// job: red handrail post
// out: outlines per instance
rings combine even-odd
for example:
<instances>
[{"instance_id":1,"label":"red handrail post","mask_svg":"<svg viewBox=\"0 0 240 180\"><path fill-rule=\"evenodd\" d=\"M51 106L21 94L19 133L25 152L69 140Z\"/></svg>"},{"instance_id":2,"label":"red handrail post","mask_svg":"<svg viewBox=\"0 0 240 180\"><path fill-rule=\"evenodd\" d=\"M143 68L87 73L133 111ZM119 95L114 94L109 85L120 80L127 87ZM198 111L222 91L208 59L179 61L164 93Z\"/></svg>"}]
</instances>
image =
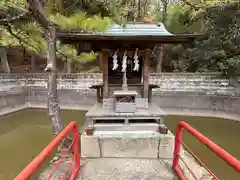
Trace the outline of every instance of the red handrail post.
<instances>
[{"instance_id":1,"label":"red handrail post","mask_svg":"<svg viewBox=\"0 0 240 180\"><path fill-rule=\"evenodd\" d=\"M74 156L74 168L72 173L70 177L70 180L74 180L78 173L80 168L80 142L78 128L77 124L76 124L73 129L73 138L74 142L73 146Z\"/></svg>"},{"instance_id":2,"label":"red handrail post","mask_svg":"<svg viewBox=\"0 0 240 180\"><path fill-rule=\"evenodd\" d=\"M175 140L175 145L174 150L173 161L172 168L174 169L178 166L179 162L180 151L181 147L182 133L183 135L182 130L182 126L177 126Z\"/></svg>"},{"instance_id":3,"label":"red handrail post","mask_svg":"<svg viewBox=\"0 0 240 180\"><path fill-rule=\"evenodd\" d=\"M181 145L182 143L185 147L185 148L189 149L182 141L183 129L184 129L191 134L198 140L212 151L216 153L216 155L226 162L227 164L233 168L238 172L240 172L240 161L235 158L213 142L206 137L188 124L182 121L181 120L178 124L176 131L175 142L174 154L172 168L174 169L181 180L186 180L186 178L183 173L179 166L180 155ZM209 174L213 176L213 178L218 179L207 167L191 150L190 152L198 161L209 173Z\"/></svg>"}]
</instances>

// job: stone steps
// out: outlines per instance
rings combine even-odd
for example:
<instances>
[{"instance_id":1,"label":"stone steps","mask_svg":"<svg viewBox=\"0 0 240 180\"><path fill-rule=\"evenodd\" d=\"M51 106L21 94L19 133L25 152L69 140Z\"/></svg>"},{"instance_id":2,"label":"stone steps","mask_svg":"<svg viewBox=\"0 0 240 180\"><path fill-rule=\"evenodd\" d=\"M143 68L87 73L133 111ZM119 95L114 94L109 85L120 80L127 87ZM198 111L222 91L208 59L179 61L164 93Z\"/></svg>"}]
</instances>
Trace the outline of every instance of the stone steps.
<instances>
[{"instance_id":1,"label":"stone steps","mask_svg":"<svg viewBox=\"0 0 240 180\"><path fill-rule=\"evenodd\" d=\"M155 132L158 131L159 125L160 124L154 123L142 123L126 124L122 124L118 123L120 124L95 124L94 126L96 131L127 131L151 131Z\"/></svg>"}]
</instances>

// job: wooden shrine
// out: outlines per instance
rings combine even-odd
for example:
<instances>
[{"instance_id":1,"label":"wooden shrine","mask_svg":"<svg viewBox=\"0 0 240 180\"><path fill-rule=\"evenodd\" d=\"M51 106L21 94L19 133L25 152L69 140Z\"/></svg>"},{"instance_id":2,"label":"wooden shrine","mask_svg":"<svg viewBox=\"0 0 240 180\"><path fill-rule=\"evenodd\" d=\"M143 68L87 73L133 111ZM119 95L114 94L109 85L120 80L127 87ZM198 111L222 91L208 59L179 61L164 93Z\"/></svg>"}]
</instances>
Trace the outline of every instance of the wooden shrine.
<instances>
[{"instance_id":1,"label":"wooden shrine","mask_svg":"<svg viewBox=\"0 0 240 180\"><path fill-rule=\"evenodd\" d=\"M86 114L86 121L85 123L86 131L93 134L93 130L100 131L106 130L110 131L119 130L151 130L158 131L160 127L164 127L163 118L165 114L160 108L152 102L152 90L159 87L157 85L149 83L148 71L149 57L151 50L157 44L169 44L173 43L177 44L182 43L190 43L198 36L194 35L174 35L170 33L165 29L164 25L160 23L161 24L128 24L124 27L115 24L110 27L107 32L103 33L84 34L76 32L60 32L56 35L63 43L74 44L79 47L84 44L91 50L97 51L100 55L101 65L103 76L103 83L94 85L90 88L96 89L97 95L97 102ZM80 47L78 50L83 51Z\"/></svg>"}]
</instances>

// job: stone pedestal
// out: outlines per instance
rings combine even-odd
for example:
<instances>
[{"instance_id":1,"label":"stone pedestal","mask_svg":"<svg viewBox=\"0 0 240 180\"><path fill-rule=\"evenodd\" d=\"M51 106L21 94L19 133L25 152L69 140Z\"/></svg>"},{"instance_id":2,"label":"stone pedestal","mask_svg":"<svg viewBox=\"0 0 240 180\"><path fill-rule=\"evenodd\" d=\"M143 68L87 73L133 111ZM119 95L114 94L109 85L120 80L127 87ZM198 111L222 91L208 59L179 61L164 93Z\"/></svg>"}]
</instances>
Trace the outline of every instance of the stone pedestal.
<instances>
[{"instance_id":1,"label":"stone pedestal","mask_svg":"<svg viewBox=\"0 0 240 180\"><path fill-rule=\"evenodd\" d=\"M152 139L151 137L147 138L130 138L126 137L112 138L106 138L102 137L100 141L101 144L103 157L112 157L133 158L157 158L158 154L158 147L159 139L154 137Z\"/></svg>"},{"instance_id":2,"label":"stone pedestal","mask_svg":"<svg viewBox=\"0 0 240 180\"><path fill-rule=\"evenodd\" d=\"M100 157L100 150L99 141L98 137L94 136L89 136L85 134L82 134L81 137L81 157Z\"/></svg>"},{"instance_id":3,"label":"stone pedestal","mask_svg":"<svg viewBox=\"0 0 240 180\"><path fill-rule=\"evenodd\" d=\"M174 141L174 136L167 136L163 138L162 137L160 141L158 154L159 158L164 159L172 159L173 157L174 147L175 139Z\"/></svg>"},{"instance_id":4,"label":"stone pedestal","mask_svg":"<svg viewBox=\"0 0 240 180\"><path fill-rule=\"evenodd\" d=\"M173 157L174 137L170 134L160 134L156 132L150 132L152 131L144 132L139 131L133 132L107 131L98 132L96 130L93 136L89 136L84 133L81 137L81 148L82 148L81 152L83 157L109 157L132 158L157 158L168 159Z\"/></svg>"}]
</instances>

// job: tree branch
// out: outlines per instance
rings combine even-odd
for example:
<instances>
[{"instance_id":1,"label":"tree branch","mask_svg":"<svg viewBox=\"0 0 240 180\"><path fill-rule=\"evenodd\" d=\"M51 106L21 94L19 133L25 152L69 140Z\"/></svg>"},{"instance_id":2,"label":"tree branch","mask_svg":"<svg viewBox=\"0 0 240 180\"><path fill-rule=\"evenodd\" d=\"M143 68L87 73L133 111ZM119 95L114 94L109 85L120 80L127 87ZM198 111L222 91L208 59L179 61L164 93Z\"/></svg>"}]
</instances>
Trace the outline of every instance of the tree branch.
<instances>
[{"instance_id":1,"label":"tree branch","mask_svg":"<svg viewBox=\"0 0 240 180\"><path fill-rule=\"evenodd\" d=\"M200 8L194 5L187 0L183 0L181 1L195 10L199 10Z\"/></svg>"},{"instance_id":2,"label":"tree branch","mask_svg":"<svg viewBox=\"0 0 240 180\"><path fill-rule=\"evenodd\" d=\"M45 30L49 28L49 25L51 25L51 21L49 21L44 12L44 9L40 1L38 0L27 0L29 4L29 11L31 11L34 16L34 17L42 26Z\"/></svg>"},{"instance_id":3,"label":"tree branch","mask_svg":"<svg viewBox=\"0 0 240 180\"><path fill-rule=\"evenodd\" d=\"M10 25L3 25L6 26L9 33L17 39L22 47L24 47L24 44L22 43L26 43L25 44L30 46L34 48L38 53L39 51L39 50L27 41L26 41L17 35L18 34L13 33L12 28Z\"/></svg>"},{"instance_id":4,"label":"tree branch","mask_svg":"<svg viewBox=\"0 0 240 180\"><path fill-rule=\"evenodd\" d=\"M10 25L4 25L6 26L9 33L17 39L22 47L24 47L24 45L22 43L22 39L14 33L13 33L12 29Z\"/></svg>"},{"instance_id":5,"label":"tree branch","mask_svg":"<svg viewBox=\"0 0 240 180\"><path fill-rule=\"evenodd\" d=\"M23 19L27 19L28 17L31 13L29 12L25 12L17 16L13 17L6 18L2 19L0 19L0 24L3 25L14 22L14 21L18 21Z\"/></svg>"},{"instance_id":6,"label":"tree branch","mask_svg":"<svg viewBox=\"0 0 240 180\"><path fill-rule=\"evenodd\" d=\"M63 53L57 49L57 52L68 60L69 59L68 56ZM70 59L77 62L79 62L77 59L73 58Z\"/></svg>"}]
</instances>

